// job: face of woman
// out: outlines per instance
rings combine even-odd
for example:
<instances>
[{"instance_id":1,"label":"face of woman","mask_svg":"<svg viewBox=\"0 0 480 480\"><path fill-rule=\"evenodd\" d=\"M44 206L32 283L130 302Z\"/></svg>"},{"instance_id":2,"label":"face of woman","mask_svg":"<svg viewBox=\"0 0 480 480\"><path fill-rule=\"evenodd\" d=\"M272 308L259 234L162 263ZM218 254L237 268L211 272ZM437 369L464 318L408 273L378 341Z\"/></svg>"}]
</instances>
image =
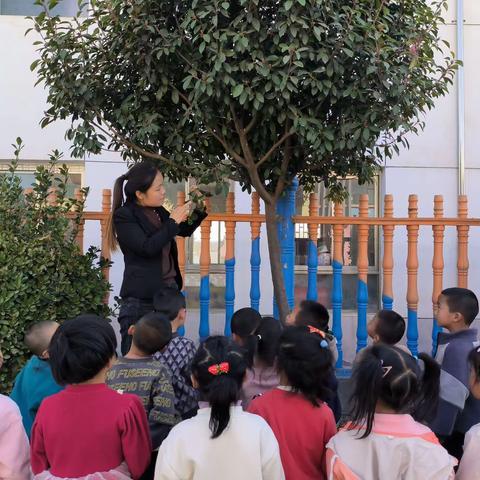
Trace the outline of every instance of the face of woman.
<instances>
[{"instance_id":1,"label":"face of woman","mask_svg":"<svg viewBox=\"0 0 480 480\"><path fill-rule=\"evenodd\" d=\"M138 202L141 206L150 207L158 207L162 206L165 199L165 195L164 178L162 174L158 172L152 184L146 192L142 192L138 191L136 193Z\"/></svg>"}]
</instances>

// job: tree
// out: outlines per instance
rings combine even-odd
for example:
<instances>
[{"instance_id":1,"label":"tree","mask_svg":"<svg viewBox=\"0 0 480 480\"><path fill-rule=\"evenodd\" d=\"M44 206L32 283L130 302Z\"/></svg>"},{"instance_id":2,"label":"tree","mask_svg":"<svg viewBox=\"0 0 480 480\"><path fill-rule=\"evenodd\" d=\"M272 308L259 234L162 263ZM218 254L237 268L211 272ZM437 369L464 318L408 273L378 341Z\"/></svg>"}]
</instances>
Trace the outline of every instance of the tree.
<instances>
[{"instance_id":1,"label":"tree","mask_svg":"<svg viewBox=\"0 0 480 480\"><path fill-rule=\"evenodd\" d=\"M335 200L345 196L339 181L347 175L356 175L361 183L370 181L384 161L408 143L407 134L423 129L422 115L433 107L435 99L446 93L457 65L439 33L446 1L412 0L208 0L172 1L146 0L93 0L87 17L65 20L44 13L35 18L34 28L40 33L39 58L32 66L48 89L49 108L42 122L44 126L60 118L73 118L67 134L73 143L73 154L100 153L103 147L121 151L125 159L151 158L174 180L193 174L202 182L233 179L249 190L253 187L264 201L271 268L276 299L283 319L288 310L282 276L276 225L276 204L295 175L307 190L318 182L324 182Z\"/></svg>"},{"instance_id":2,"label":"tree","mask_svg":"<svg viewBox=\"0 0 480 480\"><path fill-rule=\"evenodd\" d=\"M58 164L61 157L58 151L52 152L48 166L39 166L35 173L35 182L30 193L25 194L16 171L19 154L23 145L18 138L15 148L15 158L7 172L0 174L0 345L6 363L0 371L0 384L3 392L8 392L15 376L31 354L23 343L24 331L33 323L45 320L62 321L82 313L89 312L107 316L110 311L103 301L110 287L101 270L109 265L107 261L98 258L98 252L94 247L84 254L79 250L75 239L82 216L85 201L68 197L67 190L68 168ZM56 202L52 203L51 190L56 187ZM73 218L66 218L69 213Z\"/></svg>"}]
</instances>

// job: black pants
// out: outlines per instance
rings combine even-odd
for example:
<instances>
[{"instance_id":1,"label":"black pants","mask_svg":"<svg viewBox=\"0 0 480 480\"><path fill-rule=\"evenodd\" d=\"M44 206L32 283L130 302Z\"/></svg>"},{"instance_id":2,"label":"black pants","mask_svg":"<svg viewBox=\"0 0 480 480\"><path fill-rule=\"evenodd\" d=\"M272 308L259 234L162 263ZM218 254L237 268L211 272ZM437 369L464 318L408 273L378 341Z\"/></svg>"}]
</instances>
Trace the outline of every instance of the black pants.
<instances>
[{"instance_id":1,"label":"black pants","mask_svg":"<svg viewBox=\"0 0 480 480\"><path fill-rule=\"evenodd\" d=\"M122 355L126 355L130 348L132 337L127 333L130 326L135 324L141 317L150 312L153 311L153 303L143 300L137 299L129 296L128 298L122 299L118 319L120 325L121 339L121 351Z\"/></svg>"}]
</instances>

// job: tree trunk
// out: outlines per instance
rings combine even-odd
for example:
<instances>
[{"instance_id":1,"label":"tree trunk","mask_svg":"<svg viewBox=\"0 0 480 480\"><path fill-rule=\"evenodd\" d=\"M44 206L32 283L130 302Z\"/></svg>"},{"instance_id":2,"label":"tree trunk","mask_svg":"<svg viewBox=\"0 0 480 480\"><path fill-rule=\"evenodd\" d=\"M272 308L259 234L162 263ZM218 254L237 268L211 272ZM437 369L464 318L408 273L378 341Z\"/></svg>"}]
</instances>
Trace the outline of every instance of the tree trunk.
<instances>
[{"instance_id":1,"label":"tree trunk","mask_svg":"<svg viewBox=\"0 0 480 480\"><path fill-rule=\"evenodd\" d=\"M265 208L266 223L267 239L268 245L272 279L274 290L274 295L279 311L280 321L284 324L289 313L289 307L286 293L281 261L281 250L277 227L277 223L276 202L274 201L271 203L264 202Z\"/></svg>"}]
</instances>

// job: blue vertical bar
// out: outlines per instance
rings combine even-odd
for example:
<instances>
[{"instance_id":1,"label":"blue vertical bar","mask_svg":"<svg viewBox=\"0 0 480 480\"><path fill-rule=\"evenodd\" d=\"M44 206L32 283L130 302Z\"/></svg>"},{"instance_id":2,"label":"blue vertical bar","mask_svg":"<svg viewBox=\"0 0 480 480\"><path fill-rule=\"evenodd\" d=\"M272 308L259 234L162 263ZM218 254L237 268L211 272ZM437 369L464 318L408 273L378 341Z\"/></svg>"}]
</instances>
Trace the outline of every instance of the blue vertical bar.
<instances>
[{"instance_id":1,"label":"blue vertical bar","mask_svg":"<svg viewBox=\"0 0 480 480\"><path fill-rule=\"evenodd\" d=\"M386 295L382 295L382 299L383 307L384 310L393 310L393 298L390 298L392 297Z\"/></svg>"},{"instance_id":2,"label":"blue vertical bar","mask_svg":"<svg viewBox=\"0 0 480 480\"><path fill-rule=\"evenodd\" d=\"M210 290L209 275L206 275L201 278L199 298L200 298L200 315L199 336L201 341L205 340L210 334L209 321L209 312L210 294Z\"/></svg>"},{"instance_id":3,"label":"blue vertical bar","mask_svg":"<svg viewBox=\"0 0 480 480\"><path fill-rule=\"evenodd\" d=\"M418 356L418 318L416 310L408 309L408 313L407 336L407 345L411 352L414 357Z\"/></svg>"},{"instance_id":4,"label":"blue vertical bar","mask_svg":"<svg viewBox=\"0 0 480 480\"><path fill-rule=\"evenodd\" d=\"M256 237L252 242L251 255L250 259L251 271L251 278L250 297L251 307L259 312L260 302L260 267L261 263L260 248L260 237Z\"/></svg>"},{"instance_id":5,"label":"blue vertical bar","mask_svg":"<svg viewBox=\"0 0 480 480\"><path fill-rule=\"evenodd\" d=\"M342 276L343 264L334 259L332 263L333 273L332 307L333 313L333 323L332 327L333 333L337 341L338 360L336 365L338 369L343 367L343 354L342 341L343 337L342 324L342 314L343 292L343 281Z\"/></svg>"},{"instance_id":6,"label":"blue vertical bar","mask_svg":"<svg viewBox=\"0 0 480 480\"><path fill-rule=\"evenodd\" d=\"M309 239L308 248L308 278L307 299L310 300L317 301L318 297L317 284L318 258L317 242Z\"/></svg>"},{"instance_id":7,"label":"blue vertical bar","mask_svg":"<svg viewBox=\"0 0 480 480\"><path fill-rule=\"evenodd\" d=\"M367 346L367 318L368 296L368 290L367 283L359 278L357 286L357 303L358 313L357 336L357 352L363 348Z\"/></svg>"},{"instance_id":8,"label":"blue vertical bar","mask_svg":"<svg viewBox=\"0 0 480 480\"><path fill-rule=\"evenodd\" d=\"M234 311L235 293L234 279L235 265L235 258L232 258L225 261L226 278L225 299L225 306L226 310L225 327L224 332L225 336L231 336L231 319Z\"/></svg>"},{"instance_id":9,"label":"blue vertical bar","mask_svg":"<svg viewBox=\"0 0 480 480\"><path fill-rule=\"evenodd\" d=\"M177 330L178 335L180 336L184 336L185 334L185 328L182 324ZM181 292L184 297L187 297L186 291L184 290Z\"/></svg>"},{"instance_id":10,"label":"blue vertical bar","mask_svg":"<svg viewBox=\"0 0 480 480\"><path fill-rule=\"evenodd\" d=\"M278 201L277 208L277 213L279 217L277 228L280 242L281 252L281 261L284 281L288 304L291 310L294 306L294 284L295 276L294 272L295 260L295 226L293 220L295 213L295 196L299 183L296 177L292 182L291 186L287 189L284 196ZM274 299L274 317L279 319L278 308Z\"/></svg>"}]
</instances>

